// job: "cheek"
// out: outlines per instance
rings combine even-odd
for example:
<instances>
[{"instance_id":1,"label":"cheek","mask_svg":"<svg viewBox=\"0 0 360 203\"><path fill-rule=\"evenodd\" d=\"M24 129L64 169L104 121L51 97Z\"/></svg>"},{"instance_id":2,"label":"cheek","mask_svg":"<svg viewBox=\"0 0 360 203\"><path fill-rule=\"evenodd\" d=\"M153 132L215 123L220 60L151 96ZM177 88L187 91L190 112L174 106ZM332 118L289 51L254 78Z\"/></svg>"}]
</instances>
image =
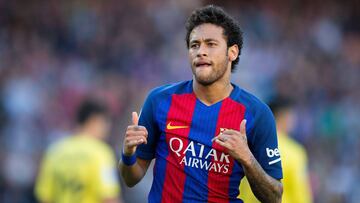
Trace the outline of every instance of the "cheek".
<instances>
[{"instance_id":1,"label":"cheek","mask_svg":"<svg viewBox=\"0 0 360 203\"><path fill-rule=\"evenodd\" d=\"M189 50L188 54L188 58L190 59L191 62L196 56L196 55L194 51Z\"/></svg>"},{"instance_id":2,"label":"cheek","mask_svg":"<svg viewBox=\"0 0 360 203\"><path fill-rule=\"evenodd\" d=\"M226 46L222 46L220 47L219 47L215 49L212 50L212 52L213 54L221 57L222 58L228 56L228 50Z\"/></svg>"},{"instance_id":3,"label":"cheek","mask_svg":"<svg viewBox=\"0 0 360 203\"><path fill-rule=\"evenodd\" d=\"M217 63L220 63L228 59L228 57L227 52L222 49L220 49L215 51L211 54L211 55L214 60L216 60Z\"/></svg>"}]
</instances>

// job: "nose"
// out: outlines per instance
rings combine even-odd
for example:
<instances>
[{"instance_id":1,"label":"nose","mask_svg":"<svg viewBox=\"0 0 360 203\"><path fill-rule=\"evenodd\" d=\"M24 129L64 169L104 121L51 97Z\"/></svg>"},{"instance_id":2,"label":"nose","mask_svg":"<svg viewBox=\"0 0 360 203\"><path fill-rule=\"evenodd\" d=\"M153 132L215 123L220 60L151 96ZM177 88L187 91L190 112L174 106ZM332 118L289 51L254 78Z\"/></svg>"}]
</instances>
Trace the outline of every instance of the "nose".
<instances>
[{"instance_id":1,"label":"nose","mask_svg":"<svg viewBox=\"0 0 360 203\"><path fill-rule=\"evenodd\" d=\"M197 57L207 56L208 55L208 51L205 45L204 44L200 44L198 49L197 52Z\"/></svg>"}]
</instances>

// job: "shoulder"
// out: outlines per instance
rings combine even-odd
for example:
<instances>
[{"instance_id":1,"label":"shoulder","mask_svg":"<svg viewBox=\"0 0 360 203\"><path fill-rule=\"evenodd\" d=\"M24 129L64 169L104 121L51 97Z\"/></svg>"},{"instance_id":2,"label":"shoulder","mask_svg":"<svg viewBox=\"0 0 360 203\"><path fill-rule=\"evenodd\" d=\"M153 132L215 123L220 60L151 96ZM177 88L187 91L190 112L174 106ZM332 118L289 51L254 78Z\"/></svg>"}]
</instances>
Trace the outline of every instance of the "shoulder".
<instances>
[{"instance_id":1,"label":"shoulder","mask_svg":"<svg viewBox=\"0 0 360 203\"><path fill-rule=\"evenodd\" d=\"M105 142L101 140L93 138L86 140L86 144L83 145L81 150L84 155L88 157L91 157L88 161L94 164L93 166L97 168L102 164L113 164L115 161L115 156L114 152L110 146Z\"/></svg>"},{"instance_id":2,"label":"shoulder","mask_svg":"<svg viewBox=\"0 0 360 203\"><path fill-rule=\"evenodd\" d=\"M113 156L113 152L111 148L108 144L101 140L93 139L95 140L91 140L90 145L89 143L88 150L90 150L93 154L94 152L94 156L97 156L99 158L103 157L110 158Z\"/></svg>"},{"instance_id":3,"label":"shoulder","mask_svg":"<svg viewBox=\"0 0 360 203\"><path fill-rule=\"evenodd\" d=\"M48 146L46 152L49 155L53 155L65 150L72 142L72 136L68 136L61 138L55 141Z\"/></svg>"},{"instance_id":4,"label":"shoulder","mask_svg":"<svg viewBox=\"0 0 360 203\"><path fill-rule=\"evenodd\" d=\"M257 97L251 93L246 91L242 89L240 89L240 93L238 99L246 108L247 109L253 113L257 113L259 112L266 111L270 110L268 106L262 101Z\"/></svg>"},{"instance_id":5,"label":"shoulder","mask_svg":"<svg viewBox=\"0 0 360 203\"><path fill-rule=\"evenodd\" d=\"M234 100L244 106L246 110L246 115L247 119L253 120L254 119L258 119L264 117L268 117L272 118L273 116L271 111L267 104L266 104L257 97L251 93L238 87L239 86L234 85L236 89L236 93L233 97Z\"/></svg>"},{"instance_id":6,"label":"shoulder","mask_svg":"<svg viewBox=\"0 0 360 203\"><path fill-rule=\"evenodd\" d=\"M159 97L168 96L174 94L178 94L191 93L192 89L191 81L183 81L177 83L167 84L157 87L151 90L148 97L153 99Z\"/></svg>"},{"instance_id":7,"label":"shoulder","mask_svg":"<svg viewBox=\"0 0 360 203\"><path fill-rule=\"evenodd\" d=\"M245 114L244 116L247 121L246 129L249 136L255 134L260 134L265 140L271 135L272 137L276 137L276 133L275 120L271 110L270 109L267 104L266 104L254 95L236 86L235 87L236 89L235 94L232 95L232 99L239 103L243 106L245 110ZM254 143L256 136L250 136L253 138L249 139Z\"/></svg>"}]
</instances>

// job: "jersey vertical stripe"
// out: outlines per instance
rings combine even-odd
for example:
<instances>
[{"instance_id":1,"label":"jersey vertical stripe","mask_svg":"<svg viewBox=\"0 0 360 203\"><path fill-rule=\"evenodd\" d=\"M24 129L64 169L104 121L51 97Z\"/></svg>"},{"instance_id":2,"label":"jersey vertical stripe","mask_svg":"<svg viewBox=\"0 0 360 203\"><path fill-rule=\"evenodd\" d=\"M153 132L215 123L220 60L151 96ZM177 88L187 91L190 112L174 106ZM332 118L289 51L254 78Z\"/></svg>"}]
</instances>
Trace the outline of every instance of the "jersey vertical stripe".
<instances>
[{"instance_id":1,"label":"jersey vertical stripe","mask_svg":"<svg viewBox=\"0 0 360 203\"><path fill-rule=\"evenodd\" d=\"M185 166L185 171L187 175L185 184L184 195L184 201L195 200L199 202L206 202L207 200L208 189L206 184L208 179L208 170L205 170L206 166L206 160L205 158L212 148L203 146L211 146L211 136L215 133L218 115L221 106L221 102L215 104L210 107L203 104L201 101L197 100L196 107L194 111L192 128L189 135L189 141L192 141L198 144L194 144L195 152L199 153L194 157L191 152L187 152L187 159L189 162L187 166ZM204 184L198 184L200 183L206 183Z\"/></svg>"},{"instance_id":2,"label":"jersey vertical stripe","mask_svg":"<svg viewBox=\"0 0 360 203\"><path fill-rule=\"evenodd\" d=\"M239 194L238 186L240 183L240 182L244 175L244 172L242 166L236 161L234 161L234 163L231 175L230 174L229 191L229 197L237 197ZM236 125L233 127L238 127L237 130L240 130L240 124L243 119L245 119L246 109L246 107L242 104L235 101L231 99L229 99L229 103L231 103L232 107L237 110L234 114L239 120L234 119L234 121L233 125ZM238 122L238 126L237 124Z\"/></svg>"},{"instance_id":3,"label":"jersey vertical stripe","mask_svg":"<svg viewBox=\"0 0 360 203\"><path fill-rule=\"evenodd\" d=\"M172 146L177 147L182 143L177 140L181 139L184 146L186 146L188 142L188 135L190 131L191 123L196 100L195 96L192 94L183 94L181 95L172 95L172 99L170 108L168 113L167 122L168 127L166 128L166 143L171 143L167 146ZM162 201L160 201L164 203L171 202L182 202L182 199L186 176L184 172L184 166L178 166L181 161L182 157L175 153L169 153L166 159L167 163L165 173L165 177L164 184L162 190ZM181 126L184 128L168 128L170 126ZM170 139L175 137L178 139ZM172 149L168 149L169 151Z\"/></svg>"},{"instance_id":4,"label":"jersey vertical stripe","mask_svg":"<svg viewBox=\"0 0 360 203\"><path fill-rule=\"evenodd\" d=\"M230 177L233 172L233 168L235 160L229 156L229 170L227 174L223 174L212 172L214 171L209 171L208 182L209 193L208 194L208 202L220 203L225 202L229 202ZM223 101L220 110L216 130L216 134L213 136L217 136L220 132L221 128L237 130L241 129L240 128L240 124L244 116L245 111L245 107L229 98L228 98ZM214 142L211 147L219 151L226 151L223 147ZM216 162L215 160L212 161Z\"/></svg>"},{"instance_id":5,"label":"jersey vertical stripe","mask_svg":"<svg viewBox=\"0 0 360 203\"><path fill-rule=\"evenodd\" d=\"M240 182L241 180L244 176L244 172L242 166L236 161L235 161L233 166L232 173L230 177L229 187L230 185L229 192L229 197L234 199L234 198L238 197L239 193L238 185L240 185ZM239 200L234 201L230 200L230 202L243 202Z\"/></svg>"},{"instance_id":6,"label":"jersey vertical stripe","mask_svg":"<svg viewBox=\"0 0 360 203\"><path fill-rule=\"evenodd\" d=\"M169 153L168 149L168 145L166 142L166 137L164 131L165 133L166 128L167 116L167 112L168 114L171 104L171 97L168 97L160 103L159 104L159 110L157 111L161 112L154 115L159 122L158 121L159 128L160 128L162 132L159 136L157 145L158 147L156 151L156 156L158 157L155 161L153 172L154 178L158 181L153 181L151 189L149 194L148 201L150 203L157 203L161 202L162 197L162 193L164 184L166 167L166 157L167 157Z\"/></svg>"}]
</instances>

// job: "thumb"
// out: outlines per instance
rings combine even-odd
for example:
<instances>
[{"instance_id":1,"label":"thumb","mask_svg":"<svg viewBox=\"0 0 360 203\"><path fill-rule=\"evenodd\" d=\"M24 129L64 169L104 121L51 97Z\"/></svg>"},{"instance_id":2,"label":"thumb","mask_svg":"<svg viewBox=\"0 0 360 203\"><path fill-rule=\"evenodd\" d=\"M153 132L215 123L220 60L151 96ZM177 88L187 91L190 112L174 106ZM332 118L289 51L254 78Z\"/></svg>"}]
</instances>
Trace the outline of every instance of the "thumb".
<instances>
[{"instance_id":1,"label":"thumb","mask_svg":"<svg viewBox=\"0 0 360 203\"><path fill-rule=\"evenodd\" d=\"M240 133L242 134L246 134L246 124L247 120L245 119L243 119L240 125Z\"/></svg>"},{"instance_id":2,"label":"thumb","mask_svg":"<svg viewBox=\"0 0 360 203\"><path fill-rule=\"evenodd\" d=\"M138 125L138 121L139 119L137 112L132 112L132 121L134 125Z\"/></svg>"}]
</instances>

